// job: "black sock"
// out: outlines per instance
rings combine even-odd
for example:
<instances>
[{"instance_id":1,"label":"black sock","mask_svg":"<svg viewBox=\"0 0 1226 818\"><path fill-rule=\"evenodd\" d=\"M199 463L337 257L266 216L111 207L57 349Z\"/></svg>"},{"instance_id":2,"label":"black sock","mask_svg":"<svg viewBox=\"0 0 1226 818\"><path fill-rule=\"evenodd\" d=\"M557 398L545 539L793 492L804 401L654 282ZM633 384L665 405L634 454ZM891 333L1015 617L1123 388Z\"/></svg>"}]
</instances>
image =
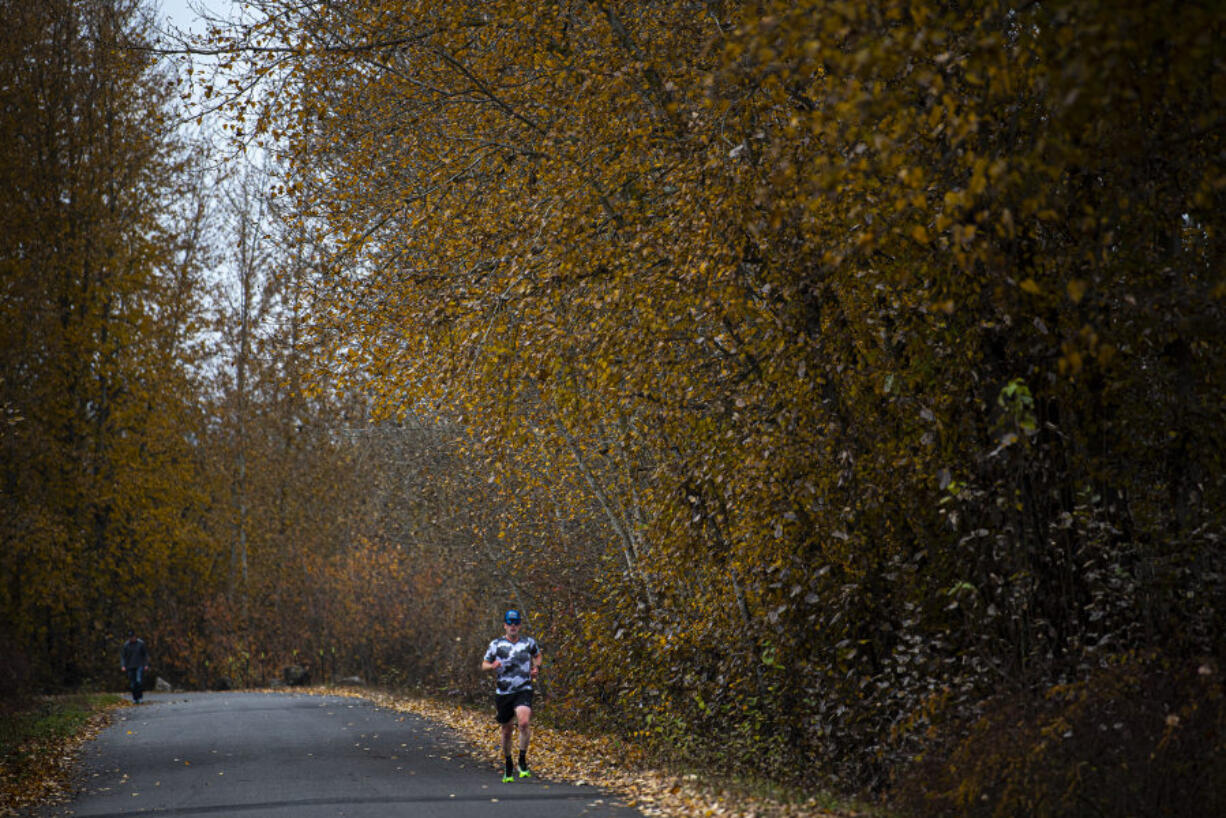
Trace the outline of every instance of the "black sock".
<instances>
[{"instance_id":1,"label":"black sock","mask_svg":"<svg viewBox=\"0 0 1226 818\"><path fill-rule=\"evenodd\" d=\"M505 771L506 775L510 776L513 771L512 755L505 755Z\"/></svg>"},{"instance_id":2,"label":"black sock","mask_svg":"<svg viewBox=\"0 0 1226 818\"><path fill-rule=\"evenodd\" d=\"M519 754L519 767L522 769L527 769L526 752L525 750L521 750Z\"/></svg>"}]
</instances>

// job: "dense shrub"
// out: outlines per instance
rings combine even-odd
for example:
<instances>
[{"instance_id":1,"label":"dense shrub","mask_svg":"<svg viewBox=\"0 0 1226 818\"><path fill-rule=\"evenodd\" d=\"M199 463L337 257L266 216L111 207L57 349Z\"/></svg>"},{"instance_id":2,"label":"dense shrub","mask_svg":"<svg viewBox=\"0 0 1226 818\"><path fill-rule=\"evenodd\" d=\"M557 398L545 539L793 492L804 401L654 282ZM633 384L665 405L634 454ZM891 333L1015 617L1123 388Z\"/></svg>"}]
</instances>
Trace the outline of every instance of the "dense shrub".
<instances>
[{"instance_id":1,"label":"dense shrub","mask_svg":"<svg viewBox=\"0 0 1226 818\"><path fill-rule=\"evenodd\" d=\"M1159 654L1119 656L1083 680L1027 695L1012 693L983 701L979 718L969 725L943 725L944 732L903 774L898 790L901 801L917 815L1022 816L1049 818L1083 816L1167 816L1214 815L1226 813L1226 700L1223 696L1222 669L1213 662L1172 661Z\"/></svg>"}]
</instances>

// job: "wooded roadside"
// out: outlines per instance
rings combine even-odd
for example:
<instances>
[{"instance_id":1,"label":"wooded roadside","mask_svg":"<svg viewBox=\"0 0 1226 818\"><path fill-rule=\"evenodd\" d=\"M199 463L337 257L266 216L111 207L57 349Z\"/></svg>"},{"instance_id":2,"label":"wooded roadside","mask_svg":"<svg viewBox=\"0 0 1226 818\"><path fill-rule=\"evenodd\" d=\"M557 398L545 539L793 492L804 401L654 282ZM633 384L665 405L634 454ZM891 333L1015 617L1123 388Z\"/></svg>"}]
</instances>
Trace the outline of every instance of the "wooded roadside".
<instances>
[{"instance_id":1,"label":"wooded roadside","mask_svg":"<svg viewBox=\"0 0 1226 818\"><path fill-rule=\"evenodd\" d=\"M555 725L608 733L704 769L742 770L789 788L868 793L918 815L1226 814L1226 346L1224 302L1226 6L1187 2L840 0L357 0L347 3L258 0L193 43L157 35L141 0L0 2L6 36L0 51L0 553L0 695L117 685L120 636L134 626L149 643L156 672L178 686L263 687L293 665L325 684L346 676L476 700L485 690L476 663L506 608L518 608L547 657L545 682Z\"/></svg>"}]
</instances>

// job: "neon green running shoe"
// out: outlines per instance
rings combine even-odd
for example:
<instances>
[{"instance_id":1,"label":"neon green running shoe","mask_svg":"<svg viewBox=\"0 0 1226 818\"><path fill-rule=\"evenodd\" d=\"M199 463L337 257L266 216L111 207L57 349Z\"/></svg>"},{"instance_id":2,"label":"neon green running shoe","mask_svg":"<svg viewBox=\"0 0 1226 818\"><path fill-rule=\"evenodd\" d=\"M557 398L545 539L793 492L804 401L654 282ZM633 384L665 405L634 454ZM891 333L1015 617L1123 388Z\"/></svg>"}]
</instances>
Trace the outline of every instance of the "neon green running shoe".
<instances>
[{"instance_id":1,"label":"neon green running shoe","mask_svg":"<svg viewBox=\"0 0 1226 818\"><path fill-rule=\"evenodd\" d=\"M522 779L523 778L528 778L532 776L530 769L526 767L518 767L518 777Z\"/></svg>"},{"instance_id":2,"label":"neon green running shoe","mask_svg":"<svg viewBox=\"0 0 1226 818\"><path fill-rule=\"evenodd\" d=\"M502 778L502 783L510 783L514 781L513 777L509 775L504 775Z\"/></svg>"}]
</instances>

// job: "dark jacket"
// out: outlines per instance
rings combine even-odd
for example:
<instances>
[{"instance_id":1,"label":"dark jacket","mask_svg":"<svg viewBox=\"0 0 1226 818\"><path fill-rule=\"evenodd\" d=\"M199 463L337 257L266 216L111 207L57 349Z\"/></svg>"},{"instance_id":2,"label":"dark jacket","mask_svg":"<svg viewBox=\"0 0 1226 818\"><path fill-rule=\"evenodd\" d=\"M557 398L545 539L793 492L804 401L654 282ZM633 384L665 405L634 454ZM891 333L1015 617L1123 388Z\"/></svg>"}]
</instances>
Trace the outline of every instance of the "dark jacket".
<instances>
[{"instance_id":1,"label":"dark jacket","mask_svg":"<svg viewBox=\"0 0 1226 818\"><path fill-rule=\"evenodd\" d=\"M122 650L122 665L125 670L137 668L143 668L149 665L149 654L144 641L138 638L134 641L130 640L125 640Z\"/></svg>"}]
</instances>

